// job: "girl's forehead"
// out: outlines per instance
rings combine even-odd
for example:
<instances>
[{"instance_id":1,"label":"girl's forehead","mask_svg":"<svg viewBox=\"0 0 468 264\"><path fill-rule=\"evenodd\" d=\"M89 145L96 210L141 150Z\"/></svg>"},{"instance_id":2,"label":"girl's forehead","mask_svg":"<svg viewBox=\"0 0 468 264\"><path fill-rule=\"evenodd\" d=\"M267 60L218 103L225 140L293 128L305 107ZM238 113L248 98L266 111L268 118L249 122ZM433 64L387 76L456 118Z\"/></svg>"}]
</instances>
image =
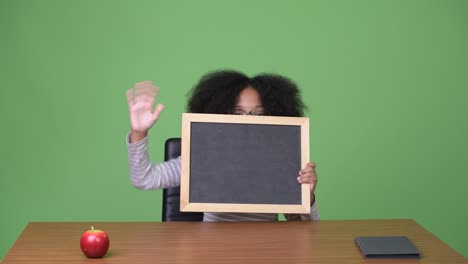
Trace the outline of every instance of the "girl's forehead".
<instances>
[{"instance_id":1,"label":"girl's forehead","mask_svg":"<svg viewBox=\"0 0 468 264\"><path fill-rule=\"evenodd\" d=\"M262 105L259 93L254 89L249 86L244 89L241 92L238 97L238 99L236 103L238 106L248 105L249 106L260 106Z\"/></svg>"}]
</instances>

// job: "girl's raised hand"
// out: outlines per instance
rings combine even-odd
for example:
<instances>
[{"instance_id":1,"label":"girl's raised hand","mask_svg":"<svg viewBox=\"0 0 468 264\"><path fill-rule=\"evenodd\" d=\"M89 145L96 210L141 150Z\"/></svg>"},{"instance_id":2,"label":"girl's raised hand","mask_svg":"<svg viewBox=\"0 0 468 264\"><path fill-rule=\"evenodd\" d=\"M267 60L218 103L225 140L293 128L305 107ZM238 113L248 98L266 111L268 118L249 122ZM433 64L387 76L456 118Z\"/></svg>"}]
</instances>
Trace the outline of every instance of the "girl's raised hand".
<instances>
[{"instance_id":1,"label":"girl's raised hand","mask_svg":"<svg viewBox=\"0 0 468 264\"><path fill-rule=\"evenodd\" d=\"M154 110L153 109L154 103L159 92L159 87L154 86L150 80L136 83L134 87L130 89L126 92L128 103L131 127L131 136L130 141L135 142L140 140L146 136L149 129L154 125L164 108L164 105L158 104Z\"/></svg>"}]
</instances>

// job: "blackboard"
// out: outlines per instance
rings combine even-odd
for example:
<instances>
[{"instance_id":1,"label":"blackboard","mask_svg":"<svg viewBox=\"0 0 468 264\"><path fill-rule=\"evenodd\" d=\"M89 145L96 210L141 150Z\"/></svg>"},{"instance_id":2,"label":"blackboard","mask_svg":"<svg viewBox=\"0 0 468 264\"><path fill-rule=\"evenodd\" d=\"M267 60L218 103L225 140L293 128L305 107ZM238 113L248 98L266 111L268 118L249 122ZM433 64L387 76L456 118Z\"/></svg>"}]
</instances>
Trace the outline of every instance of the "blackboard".
<instances>
[{"instance_id":1,"label":"blackboard","mask_svg":"<svg viewBox=\"0 0 468 264\"><path fill-rule=\"evenodd\" d=\"M299 213L307 213L310 209L308 187L298 183L296 179L299 171L308 160L308 119L296 117L281 117L187 114L183 114L182 149L181 211L228 212Z\"/></svg>"}]
</instances>

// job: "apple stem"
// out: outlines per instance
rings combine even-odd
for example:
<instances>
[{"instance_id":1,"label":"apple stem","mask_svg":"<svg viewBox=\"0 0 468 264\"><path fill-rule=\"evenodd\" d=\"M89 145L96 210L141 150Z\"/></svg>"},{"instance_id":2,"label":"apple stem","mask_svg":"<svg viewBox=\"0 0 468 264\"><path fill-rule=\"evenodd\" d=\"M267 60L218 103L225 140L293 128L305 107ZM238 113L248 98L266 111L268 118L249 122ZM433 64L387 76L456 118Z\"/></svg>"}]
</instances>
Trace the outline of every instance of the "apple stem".
<instances>
[{"instance_id":1,"label":"apple stem","mask_svg":"<svg viewBox=\"0 0 468 264\"><path fill-rule=\"evenodd\" d=\"M94 226L91 226L91 228L94 232Z\"/></svg>"}]
</instances>

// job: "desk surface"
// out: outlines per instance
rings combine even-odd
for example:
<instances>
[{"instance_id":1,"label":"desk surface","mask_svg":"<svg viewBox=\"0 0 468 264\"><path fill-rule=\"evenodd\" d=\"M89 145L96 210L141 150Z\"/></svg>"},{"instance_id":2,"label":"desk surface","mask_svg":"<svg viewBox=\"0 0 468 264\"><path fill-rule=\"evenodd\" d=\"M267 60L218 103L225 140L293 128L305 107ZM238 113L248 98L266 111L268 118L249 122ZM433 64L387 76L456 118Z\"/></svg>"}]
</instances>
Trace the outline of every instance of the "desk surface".
<instances>
[{"instance_id":1,"label":"desk surface","mask_svg":"<svg viewBox=\"0 0 468 264\"><path fill-rule=\"evenodd\" d=\"M4 263L211 263L284 263L290 264L303 263L409 263L468 263L466 259L422 227L412 220L355 220L335 221L323 220L316 222L261 222L207 223L198 222L184 223L177 222L167 223L156 222L146 223L119 223L115 222L87 223L29 223L9 252L5 255ZM422 259L364 259L354 241L356 236L393 236L402 235L408 236L420 251L422 255ZM103 259L88 259L82 254L79 244L81 234L92 226L106 231L110 238L110 249Z\"/></svg>"}]
</instances>

